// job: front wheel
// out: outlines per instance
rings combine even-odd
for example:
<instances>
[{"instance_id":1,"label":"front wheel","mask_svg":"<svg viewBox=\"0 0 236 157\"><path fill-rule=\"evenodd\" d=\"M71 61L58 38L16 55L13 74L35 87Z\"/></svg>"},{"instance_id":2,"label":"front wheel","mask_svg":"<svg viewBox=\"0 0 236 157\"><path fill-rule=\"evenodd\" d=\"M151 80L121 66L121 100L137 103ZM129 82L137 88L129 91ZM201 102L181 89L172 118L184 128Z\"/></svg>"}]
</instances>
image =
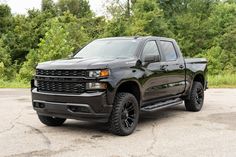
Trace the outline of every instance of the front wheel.
<instances>
[{"instance_id":1,"label":"front wheel","mask_svg":"<svg viewBox=\"0 0 236 157\"><path fill-rule=\"evenodd\" d=\"M130 135L135 129L137 125L139 117L139 107L138 103L136 99L132 94L128 93L125 93L121 92L123 93L118 93L115 98L114 104L110 119L109 118L110 129L112 133L117 135L124 136Z\"/></svg>"},{"instance_id":2,"label":"front wheel","mask_svg":"<svg viewBox=\"0 0 236 157\"><path fill-rule=\"evenodd\" d=\"M185 102L185 106L187 111L191 111L195 112L200 111L203 105L204 99L204 90L203 85L199 82L194 82L193 85L190 95L190 99L186 99Z\"/></svg>"},{"instance_id":3,"label":"front wheel","mask_svg":"<svg viewBox=\"0 0 236 157\"><path fill-rule=\"evenodd\" d=\"M40 121L44 124L48 126L60 126L64 123L66 119L62 118L50 117L48 116L38 115Z\"/></svg>"}]
</instances>

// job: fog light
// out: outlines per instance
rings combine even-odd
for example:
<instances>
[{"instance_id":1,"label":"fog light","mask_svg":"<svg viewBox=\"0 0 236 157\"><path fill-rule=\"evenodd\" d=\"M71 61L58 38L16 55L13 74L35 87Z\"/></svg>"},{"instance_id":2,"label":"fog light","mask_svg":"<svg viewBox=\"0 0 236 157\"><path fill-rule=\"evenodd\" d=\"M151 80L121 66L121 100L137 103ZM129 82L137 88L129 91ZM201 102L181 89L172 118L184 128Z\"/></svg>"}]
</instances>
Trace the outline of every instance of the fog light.
<instances>
[{"instance_id":1,"label":"fog light","mask_svg":"<svg viewBox=\"0 0 236 157\"><path fill-rule=\"evenodd\" d=\"M86 89L89 90L103 89L106 89L107 88L107 84L105 83L99 83L93 82L95 83L86 83Z\"/></svg>"}]
</instances>

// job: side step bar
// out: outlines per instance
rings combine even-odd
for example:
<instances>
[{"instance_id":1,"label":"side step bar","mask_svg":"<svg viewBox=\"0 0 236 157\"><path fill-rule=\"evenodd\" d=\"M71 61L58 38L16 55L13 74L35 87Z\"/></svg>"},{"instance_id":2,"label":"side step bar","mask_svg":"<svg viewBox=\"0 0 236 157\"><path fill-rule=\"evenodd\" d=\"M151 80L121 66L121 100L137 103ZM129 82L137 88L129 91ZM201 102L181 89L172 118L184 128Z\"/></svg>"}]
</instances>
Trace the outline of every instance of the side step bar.
<instances>
[{"instance_id":1,"label":"side step bar","mask_svg":"<svg viewBox=\"0 0 236 157\"><path fill-rule=\"evenodd\" d=\"M161 102L154 104L146 106L141 108L141 111L147 112L151 112L164 108L173 106L182 104L183 102L183 100L179 98L175 99L166 101L162 102Z\"/></svg>"}]
</instances>

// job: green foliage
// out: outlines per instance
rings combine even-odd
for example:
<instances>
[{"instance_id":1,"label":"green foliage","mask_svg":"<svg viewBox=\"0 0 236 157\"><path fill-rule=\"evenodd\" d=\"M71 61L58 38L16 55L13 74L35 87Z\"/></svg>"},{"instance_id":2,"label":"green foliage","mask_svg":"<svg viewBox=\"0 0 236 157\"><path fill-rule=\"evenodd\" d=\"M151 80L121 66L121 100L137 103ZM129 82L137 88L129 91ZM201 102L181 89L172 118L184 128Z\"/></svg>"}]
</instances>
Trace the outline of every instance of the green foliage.
<instances>
[{"instance_id":1,"label":"green foliage","mask_svg":"<svg viewBox=\"0 0 236 157\"><path fill-rule=\"evenodd\" d=\"M98 38L105 33L105 28L107 24L106 21L105 17L94 17L92 18L80 18L79 21L81 24L81 28L85 34L86 33L90 38L94 39Z\"/></svg>"},{"instance_id":2,"label":"green foliage","mask_svg":"<svg viewBox=\"0 0 236 157\"><path fill-rule=\"evenodd\" d=\"M218 75L211 75L208 77L209 83L209 87L218 88L235 88L236 86L236 74L220 74Z\"/></svg>"},{"instance_id":3,"label":"green foliage","mask_svg":"<svg viewBox=\"0 0 236 157\"><path fill-rule=\"evenodd\" d=\"M57 17L50 20L46 25L48 26L45 35L45 37L41 39L37 49L31 49L29 53L26 58L26 60L20 70L19 75L20 78L30 80L34 74L34 72L36 65L40 62L41 62L58 59L63 58L65 58L74 51L75 47L79 47L78 43L84 43L84 38L87 36L82 33L84 32L79 31L77 23L72 20L77 20L68 14L68 16ZM73 34L75 34L73 38L71 38ZM75 31L75 27L76 29L78 31ZM65 22L67 23L62 23ZM71 31L66 31L69 30Z\"/></svg>"},{"instance_id":4,"label":"green foliage","mask_svg":"<svg viewBox=\"0 0 236 157\"><path fill-rule=\"evenodd\" d=\"M200 54L199 53L198 57L203 57L208 59L208 70L209 74L213 75L217 75L218 74L223 70L224 66L225 62L224 64L224 59L227 57L221 47L217 46L215 47L213 47L205 52L206 53Z\"/></svg>"},{"instance_id":5,"label":"green foliage","mask_svg":"<svg viewBox=\"0 0 236 157\"><path fill-rule=\"evenodd\" d=\"M53 14L54 15L56 15L58 11L56 10L58 10L55 3L54 4L53 0L42 0L41 10L44 12L49 12Z\"/></svg>"},{"instance_id":6,"label":"green foliage","mask_svg":"<svg viewBox=\"0 0 236 157\"><path fill-rule=\"evenodd\" d=\"M8 29L9 31L9 29L11 25L11 10L9 6L2 4L0 4L0 37L1 35L1 34L6 32Z\"/></svg>"},{"instance_id":7,"label":"green foliage","mask_svg":"<svg viewBox=\"0 0 236 157\"><path fill-rule=\"evenodd\" d=\"M30 83L29 82L25 82L21 80L22 81L16 80L4 80L0 78L0 88L30 88Z\"/></svg>"},{"instance_id":8,"label":"green foliage","mask_svg":"<svg viewBox=\"0 0 236 157\"><path fill-rule=\"evenodd\" d=\"M6 82L5 85L14 86L15 82L29 81L34 74L34 70L38 63L50 60L64 58L94 39L102 37L121 36L133 36L140 35L165 36L175 38L179 44L184 56L195 57L205 57L209 60L208 71L211 76L209 80L215 83L220 83L216 80L221 80L226 84L230 84L225 81L230 77L235 76L236 70L236 0L228 0L224 1L216 0L121 0L109 0L110 4L107 8L108 18L95 16L91 9L87 0L60 0L56 1L50 0L42 0L42 5L41 10L29 10L27 15L12 15L9 6L0 4L0 84ZM14 82L10 80L17 78Z\"/></svg>"},{"instance_id":9,"label":"green foliage","mask_svg":"<svg viewBox=\"0 0 236 157\"><path fill-rule=\"evenodd\" d=\"M173 35L171 31L169 29L166 21L164 18L164 14L156 2L156 0L139 0L134 4L132 8L133 12L133 15L131 19L131 25L127 28L128 33L126 34L135 35L144 35L163 36L169 36L169 37Z\"/></svg>"},{"instance_id":10,"label":"green foliage","mask_svg":"<svg viewBox=\"0 0 236 157\"><path fill-rule=\"evenodd\" d=\"M119 17L115 18L108 22L105 28L105 31L103 35L101 36L104 37L112 37L123 36L127 36L126 32L127 28L127 23L128 23L125 18L121 16L122 17Z\"/></svg>"},{"instance_id":11,"label":"green foliage","mask_svg":"<svg viewBox=\"0 0 236 157\"><path fill-rule=\"evenodd\" d=\"M19 15L15 16L12 22L12 29L3 34L2 38L4 42L4 44L8 45L11 55L13 61L19 61L20 63L24 61L26 56L32 48L36 48L40 40L45 34L45 25L44 27L45 22L53 16L51 13L47 12L41 12L36 10L33 10L29 11L29 16L27 17L23 15Z\"/></svg>"},{"instance_id":12,"label":"green foliage","mask_svg":"<svg viewBox=\"0 0 236 157\"><path fill-rule=\"evenodd\" d=\"M8 47L4 46L3 42L0 37L0 78L4 78L9 75L9 69L6 67L9 67L11 62L10 55L8 49Z\"/></svg>"},{"instance_id":13,"label":"green foliage","mask_svg":"<svg viewBox=\"0 0 236 157\"><path fill-rule=\"evenodd\" d=\"M68 11L72 14L79 18L86 17L90 17L92 16L92 12L90 8L89 3L87 0L59 0L57 4L57 5L59 9L62 13Z\"/></svg>"}]
</instances>

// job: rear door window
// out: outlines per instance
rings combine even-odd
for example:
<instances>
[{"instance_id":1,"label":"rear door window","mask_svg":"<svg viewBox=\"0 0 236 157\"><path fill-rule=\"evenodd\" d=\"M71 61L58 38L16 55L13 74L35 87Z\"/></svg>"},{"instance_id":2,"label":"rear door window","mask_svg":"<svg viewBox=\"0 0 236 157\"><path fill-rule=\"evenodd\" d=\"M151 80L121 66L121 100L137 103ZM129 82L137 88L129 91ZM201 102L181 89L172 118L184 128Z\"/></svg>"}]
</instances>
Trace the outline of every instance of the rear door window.
<instances>
[{"instance_id":1,"label":"rear door window","mask_svg":"<svg viewBox=\"0 0 236 157\"><path fill-rule=\"evenodd\" d=\"M169 41L160 41L162 49L166 59L166 61L173 61L177 60L177 56L173 43Z\"/></svg>"}]
</instances>

